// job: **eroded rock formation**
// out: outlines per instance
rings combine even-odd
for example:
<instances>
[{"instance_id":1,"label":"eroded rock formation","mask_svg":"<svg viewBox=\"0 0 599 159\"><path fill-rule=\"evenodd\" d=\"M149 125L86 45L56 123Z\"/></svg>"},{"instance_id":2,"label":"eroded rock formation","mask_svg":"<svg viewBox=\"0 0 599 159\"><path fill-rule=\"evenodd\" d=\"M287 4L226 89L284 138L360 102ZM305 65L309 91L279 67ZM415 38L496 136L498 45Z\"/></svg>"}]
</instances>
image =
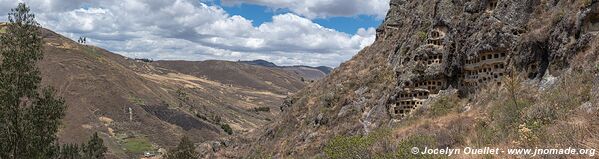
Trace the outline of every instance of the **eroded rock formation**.
<instances>
[{"instance_id":1,"label":"eroded rock formation","mask_svg":"<svg viewBox=\"0 0 599 159\"><path fill-rule=\"evenodd\" d=\"M368 134L381 127L392 128L416 110L426 111L432 100L449 92L456 92L462 98L470 98L483 88L492 89L505 87L504 81L509 76L524 77L531 81L537 81L547 76L557 77L570 67L573 58L581 53L596 52L588 57L597 59L597 16L599 4L596 0L589 1L553 0L390 0L390 8L384 21L377 30L375 43L361 51L349 61L345 62L324 79L313 84L287 99L285 104L281 107L284 113L281 119L268 126L248 150L254 153L259 152L281 158L292 156L300 158L322 155L323 147L335 136L358 136ZM328 122L319 122L324 118Z\"/></svg>"}]
</instances>

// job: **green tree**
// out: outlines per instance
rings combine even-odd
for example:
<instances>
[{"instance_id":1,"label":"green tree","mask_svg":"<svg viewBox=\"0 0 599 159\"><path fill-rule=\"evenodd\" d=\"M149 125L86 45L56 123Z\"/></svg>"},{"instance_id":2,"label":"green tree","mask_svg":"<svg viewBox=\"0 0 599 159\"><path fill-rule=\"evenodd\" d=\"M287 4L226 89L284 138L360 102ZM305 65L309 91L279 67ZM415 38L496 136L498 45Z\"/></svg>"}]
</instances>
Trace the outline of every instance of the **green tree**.
<instances>
[{"instance_id":1,"label":"green tree","mask_svg":"<svg viewBox=\"0 0 599 159\"><path fill-rule=\"evenodd\" d=\"M64 112L66 107L63 100L54 96L54 92L52 88L40 88L40 83L41 79L40 74L36 66L36 62L42 59L42 39L39 33L39 25L34 18L34 14L28 12L31 10L24 4L20 3L16 8L12 9L8 16L9 22L4 33L0 34L0 153L0 158L6 159L23 158L33 159L46 158L51 158L58 155L58 147L56 143L56 133L64 116Z\"/></svg>"},{"instance_id":2,"label":"green tree","mask_svg":"<svg viewBox=\"0 0 599 159\"><path fill-rule=\"evenodd\" d=\"M84 158L89 159L102 159L104 158L104 154L107 150L107 146L106 148L103 144L103 140L99 137L97 132L95 133L94 133L90 140L85 144L81 146L84 157Z\"/></svg>"},{"instance_id":3,"label":"green tree","mask_svg":"<svg viewBox=\"0 0 599 159\"><path fill-rule=\"evenodd\" d=\"M233 131L231 127L227 124L222 124L221 127L227 134L232 135L233 133Z\"/></svg>"},{"instance_id":4,"label":"green tree","mask_svg":"<svg viewBox=\"0 0 599 159\"><path fill-rule=\"evenodd\" d=\"M199 157L199 155L196 151L195 153L195 147L193 143L185 136L181 139L181 140L177 147L173 150L169 151L165 158L168 159L195 159Z\"/></svg>"},{"instance_id":5,"label":"green tree","mask_svg":"<svg viewBox=\"0 0 599 159\"><path fill-rule=\"evenodd\" d=\"M60 152L58 158L61 159L80 159L81 157L80 149L78 145L76 144L66 144L61 147Z\"/></svg>"}]
</instances>

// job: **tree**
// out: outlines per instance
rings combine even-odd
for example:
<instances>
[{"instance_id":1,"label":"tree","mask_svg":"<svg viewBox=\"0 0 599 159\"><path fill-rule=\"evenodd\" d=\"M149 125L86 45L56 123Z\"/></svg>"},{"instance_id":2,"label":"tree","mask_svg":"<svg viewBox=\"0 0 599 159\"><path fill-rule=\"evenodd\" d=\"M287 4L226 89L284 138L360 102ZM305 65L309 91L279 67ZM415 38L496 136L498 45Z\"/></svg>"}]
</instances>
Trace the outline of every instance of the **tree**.
<instances>
[{"instance_id":1,"label":"tree","mask_svg":"<svg viewBox=\"0 0 599 159\"><path fill-rule=\"evenodd\" d=\"M106 148L103 144L103 140L98 136L97 132L93 134L93 135L87 143L88 144L81 144L81 147L76 144L65 144L61 147L59 152L57 156L58 159L102 159L104 158L104 154L107 150L107 146Z\"/></svg>"},{"instance_id":2,"label":"tree","mask_svg":"<svg viewBox=\"0 0 599 159\"><path fill-rule=\"evenodd\" d=\"M79 146L76 144L66 144L61 147L60 152L58 158L61 159L79 159L81 158L81 154Z\"/></svg>"},{"instance_id":3,"label":"tree","mask_svg":"<svg viewBox=\"0 0 599 159\"><path fill-rule=\"evenodd\" d=\"M107 150L107 146L106 148L103 144L103 140L100 138L99 137L97 132L95 133L94 133L90 140L89 139L88 143L81 146L84 158L89 159L100 159L104 158L104 154Z\"/></svg>"},{"instance_id":4,"label":"tree","mask_svg":"<svg viewBox=\"0 0 599 159\"><path fill-rule=\"evenodd\" d=\"M195 153L195 147L193 143L185 136L181 139L181 140L177 147L173 150L169 151L165 158L168 159L195 159L199 157L199 155L196 151Z\"/></svg>"},{"instance_id":5,"label":"tree","mask_svg":"<svg viewBox=\"0 0 599 159\"><path fill-rule=\"evenodd\" d=\"M226 124L221 124L221 127L227 134L232 135L233 134L233 130L232 129L229 125L225 123Z\"/></svg>"},{"instance_id":6,"label":"tree","mask_svg":"<svg viewBox=\"0 0 599 159\"><path fill-rule=\"evenodd\" d=\"M49 87L40 89L40 83L41 79L40 74L36 66L36 62L42 59L42 40L39 33L39 25L34 18L34 14L28 12L31 10L24 4L20 3L16 8L12 9L8 17L9 22L5 33L0 34L0 146L0 158L6 159L17 158L51 158L58 155L58 147L56 143L56 133L64 116L64 112L66 107L63 99L55 97L53 89Z\"/></svg>"}]
</instances>

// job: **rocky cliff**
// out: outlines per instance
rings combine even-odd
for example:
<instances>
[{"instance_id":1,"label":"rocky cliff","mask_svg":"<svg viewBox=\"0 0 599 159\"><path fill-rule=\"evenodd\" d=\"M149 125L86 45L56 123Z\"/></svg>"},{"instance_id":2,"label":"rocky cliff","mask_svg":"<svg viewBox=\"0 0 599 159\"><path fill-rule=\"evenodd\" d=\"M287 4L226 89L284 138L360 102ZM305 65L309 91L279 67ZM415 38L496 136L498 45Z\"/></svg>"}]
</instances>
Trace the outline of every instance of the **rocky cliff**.
<instances>
[{"instance_id":1,"label":"rocky cliff","mask_svg":"<svg viewBox=\"0 0 599 159\"><path fill-rule=\"evenodd\" d=\"M424 145L441 147L484 146L517 147L550 145L588 147L599 146L599 139L579 137L597 130L597 92L599 67L598 63L599 3L593 0L391 0L390 9L382 25L378 28L376 41L336 69L326 78L311 85L286 100L281 107L285 114L281 119L264 128L262 133L246 140L255 140L249 145L236 145L231 149L244 150L251 156L300 157L314 157L345 158L350 157L371 158L376 157L405 158L406 145ZM560 136L557 132L576 132L574 136ZM235 157L233 153L222 152L224 156Z\"/></svg>"}]
</instances>

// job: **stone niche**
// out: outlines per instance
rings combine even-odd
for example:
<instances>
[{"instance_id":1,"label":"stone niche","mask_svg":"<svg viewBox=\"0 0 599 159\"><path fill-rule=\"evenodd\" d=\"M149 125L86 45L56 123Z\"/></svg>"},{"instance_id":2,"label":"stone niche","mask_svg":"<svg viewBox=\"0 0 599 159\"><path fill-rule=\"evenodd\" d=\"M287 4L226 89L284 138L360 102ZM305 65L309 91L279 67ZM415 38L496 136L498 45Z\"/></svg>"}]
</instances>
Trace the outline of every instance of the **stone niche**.
<instances>
[{"instance_id":1,"label":"stone niche","mask_svg":"<svg viewBox=\"0 0 599 159\"><path fill-rule=\"evenodd\" d=\"M400 118L404 117L417 108L423 104L424 100L428 99L429 95L430 94L428 90L423 89L405 88L405 89L398 93L395 98L395 101L391 103L388 109L390 114L393 118Z\"/></svg>"},{"instance_id":2,"label":"stone niche","mask_svg":"<svg viewBox=\"0 0 599 159\"><path fill-rule=\"evenodd\" d=\"M582 30L583 28L584 32L598 33L599 31L599 5L595 4L597 5L593 5L593 10L587 16L584 20Z\"/></svg>"},{"instance_id":3,"label":"stone niche","mask_svg":"<svg viewBox=\"0 0 599 159\"><path fill-rule=\"evenodd\" d=\"M443 80L425 80L427 81L418 82L413 84L412 88L426 90L427 94L426 93L427 98L429 94L437 94L445 85L445 81Z\"/></svg>"},{"instance_id":4,"label":"stone niche","mask_svg":"<svg viewBox=\"0 0 599 159\"><path fill-rule=\"evenodd\" d=\"M492 52L486 52L479 54L479 56L473 59L467 60L464 69L464 75L463 80L461 86L468 88L475 88L490 82L493 82L500 86L503 78L506 74L506 63L505 65L506 57L506 53L504 52L490 51Z\"/></svg>"},{"instance_id":5,"label":"stone niche","mask_svg":"<svg viewBox=\"0 0 599 159\"><path fill-rule=\"evenodd\" d=\"M427 41L427 45L443 46L443 42L445 37L448 30L447 26L439 25L437 26L436 26L429 32Z\"/></svg>"},{"instance_id":6,"label":"stone niche","mask_svg":"<svg viewBox=\"0 0 599 159\"><path fill-rule=\"evenodd\" d=\"M415 60L424 64L428 65L437 64L441 64L443 59L443 55L439 54L435 55L429 55L428 57L424 57L420 56L415 57Z\"/></svg>"},{"instance_id":7,"label":"stone niche","mask_svg":"<svg viewBox=\"0 0 599 159\"><path fill-rule=\"evenodd\" d=\"M428 99L432 95L437 94L446 84L445 80L437 79L435 80L426 80L418 82L408 82L404 87L404 89L397 94L394 99L395 101L390 104L389 108L389 112L393 118L402 118L410 114L414 110L423 105L424 101Z\"/></svg>"}]
</instances>

